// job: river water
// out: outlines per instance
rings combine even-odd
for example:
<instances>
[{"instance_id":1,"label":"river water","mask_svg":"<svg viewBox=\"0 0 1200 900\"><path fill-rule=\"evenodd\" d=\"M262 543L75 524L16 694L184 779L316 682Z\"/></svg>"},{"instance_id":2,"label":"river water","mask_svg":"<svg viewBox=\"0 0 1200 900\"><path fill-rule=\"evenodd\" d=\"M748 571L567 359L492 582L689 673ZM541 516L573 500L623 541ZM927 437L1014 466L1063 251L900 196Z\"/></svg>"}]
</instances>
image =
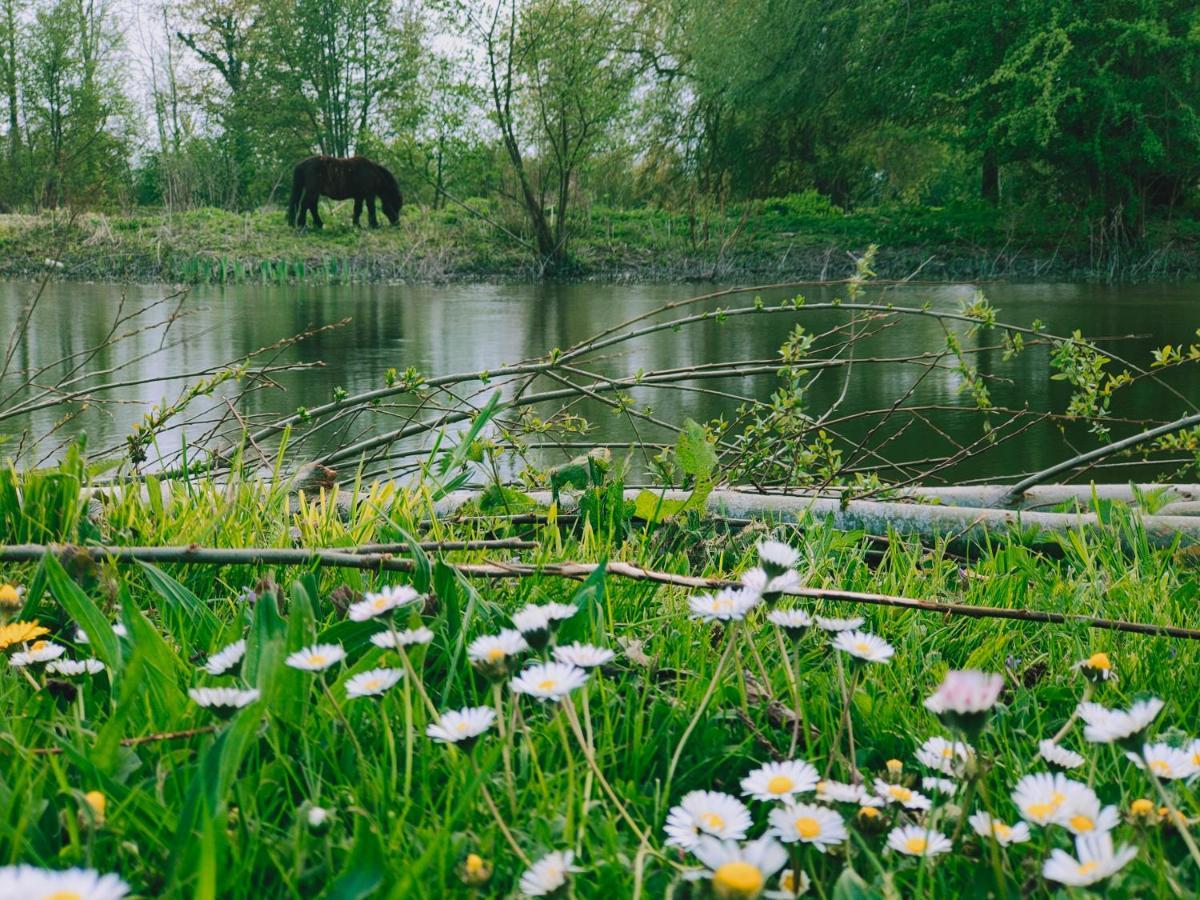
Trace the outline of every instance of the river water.
<instances>
[{"instance_id":1,"label":"river water","mask_svg":"<svg viewBox=\"0 0 1200 900\"><path fill-rule=\"evenodd\" d=\"M641 313L720 288L691 284L556 284L194 288L184 298L168 300L170 287L64 283L48 285L24 328L21 311L36 292L34 284L0 283L0 337L12 340L12 357L0 393L0 416L18 404L41 397L38 410L0 419L0 454L28 464L51 460L63 439L85 430L92 453L121 447L132 426L154 408L174 404L187 380L170 377L206 371L313 327L348 321L269 355L273 364L322 363L275 376L276 386L259 388L237 401L236 414L253 423L384 385L386 370L414 368L426 376L503 367L577 342ZM904 462L954 455L956 445L979 448L938 475L956 481L1004 476L1037 469L1098 441L1082 427L1043 422L993 445L982 439L984 426L950 357L938 368L891 360L944 349L950 332L969 349L997 345L999 334L920 315L868 325L877 332L857 345L854 366L825 369L807 392L806 412L817 417L835 405L829 431L847 452L867 434L878 453L852 453L865 466L878 461ZM1039 320L1048 333L1067 334L1077 329L1125 359L1147 366L1157 345L1200 342L1200 283L1129 285L995 283L981 286L1002 322L1028 326ZM582 361L581 368L610 377L729 361L772 359L796 323L819 335L847 321L846 311L807 309L783 314L752 315L654 333ZM627 393L656 420L733 418L743 398L767 399L779 383L770 373L684 384L664 389L635 387ZM1064 412L1070 386L1049 379L1049 347L1036 346L1008 361L997 348L971 356L998 407ZM1167 379L1177 394L1145 378L1115 401L1113 414L1135 420L1172 420L1200 400L1200 366L1172 372ZM571 409L591 422L589 434L573 443L671 440L668 432L652 423L617 414L597 400L586 400ZM971 284L876 287L864 292L861 302L956 311L980 289ZM316 457L338 443L397 425L387 411L358 419L345 432L330 428L309 438L303 452ZM810 307L846 297L845 287L764 291L768 304L802 291ZM148 455L172 454L206 430L202 423L164 433ZM896 414L876 433L869 430L878 417L856 415L900 402L922 408L918 415ZM48 402L60 393L114 380L125 385L67 402ZM750 305L753 294L709 301L669 315ZM1165 470L1122 466L1096 475L1104 480L1122 480ZM209 416L234 414L220 399L235 395L227 384L207 404ZM47 393L63 377L111 371ZM631 482L645 473L645 458L634 458ZM580 450L570 447L544 457L554 462ZM1136 424L1116 424L1116 436L1141 429ZM822 355L832 357L834 338L824 338ZM1010 414L996 413L989 423L1000 426ZM552 389L557 384L542 378L535 388ZM156 324L178 311L169 329Z\"/></svg>"}]
</instances>

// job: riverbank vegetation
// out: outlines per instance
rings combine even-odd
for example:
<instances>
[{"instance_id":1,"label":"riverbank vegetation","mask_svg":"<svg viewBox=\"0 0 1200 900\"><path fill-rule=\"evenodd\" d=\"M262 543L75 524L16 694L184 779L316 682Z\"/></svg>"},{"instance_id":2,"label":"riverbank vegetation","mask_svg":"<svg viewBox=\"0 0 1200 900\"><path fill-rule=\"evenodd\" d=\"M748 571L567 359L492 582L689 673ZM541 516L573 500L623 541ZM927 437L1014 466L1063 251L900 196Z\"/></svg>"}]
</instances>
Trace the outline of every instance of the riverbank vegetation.
<instances>
[{"instance_id":1,"label":"riverbank vegetation","mask_svg":"<svg viewBox=\"0 0 1200 900\"><path fill-rule=\"evenodd\" d=\"M711 274L826 271L871 242L897 248L896 270L933 256L944 275L1145 277L1193 272L1199 147L1195 9L1177 0L1129 6L1068 1L960 5L933 0L901 6L865 0L836 7L799 0L768 9L749 1L713 5L684 0L628 4L566 0L467 2L433 9L397 0L195 0L131 14L108 5L40 0L0 7L0 141L0 207L12 213L60 218L100 211L110 218L67 234L91 243L39 246L40 224L6 223L17 275L65 254L64 274L202 280L286 277L387 277ZM283 203L293 163L313 152L372 155L394 169L411 204L401 241L331 237L286 243L266 209ZM241 258L217 236L265 247ZM247 214L228 224L208 208Z\"/></svg>"}]
</instances>

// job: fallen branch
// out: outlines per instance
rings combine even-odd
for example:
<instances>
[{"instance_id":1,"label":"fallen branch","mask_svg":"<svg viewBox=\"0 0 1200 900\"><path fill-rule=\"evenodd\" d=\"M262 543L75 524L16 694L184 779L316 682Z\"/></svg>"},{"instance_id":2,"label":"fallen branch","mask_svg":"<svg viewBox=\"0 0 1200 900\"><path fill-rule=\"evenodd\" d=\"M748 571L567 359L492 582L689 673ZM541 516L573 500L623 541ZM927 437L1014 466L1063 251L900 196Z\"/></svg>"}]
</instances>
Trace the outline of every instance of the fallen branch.
<instances>
[{"instance_id":1,"label":"fallen branch","mask_svg":"<svg viewBox=\"0 0 1200 900\"><path fill-rule=\"evenodd\" d=\"M158 733L122 739L120 742L121 746L129 747L164 741L180 740L214 732L218 728L217 724L179 731ZM27 749L32 755L59 755L65 752L62 747L37 747Z\"/></svg>"}]
</instances>

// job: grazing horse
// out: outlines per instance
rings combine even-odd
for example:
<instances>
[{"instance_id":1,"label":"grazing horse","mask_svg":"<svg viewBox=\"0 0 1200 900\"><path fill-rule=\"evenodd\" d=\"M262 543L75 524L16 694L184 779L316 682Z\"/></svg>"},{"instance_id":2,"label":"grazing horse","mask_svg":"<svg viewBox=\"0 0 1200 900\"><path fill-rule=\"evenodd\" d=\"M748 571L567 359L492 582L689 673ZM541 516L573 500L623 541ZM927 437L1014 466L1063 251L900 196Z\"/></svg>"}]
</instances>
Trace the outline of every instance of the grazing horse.
<instances>
[{"instance_id":1,"label":"grazing horse","mask_svg":"<svg viewBox=\"0 0 1200 900\"><path fill-rule=\"evenodd\" d=\"M380 226L376 216L375 199L380 198L383 211L393 225L397 224L403 200L395 178L386 168L363 157L340 158L324 156L313 156L298 163L294 168L292 191L287 210L288 225L305 228L306 213L311 212L314 227L319 229L324 225L318 213L318 199L322 194L336 200L354 198L353 223L358 228L364 201L366 202L370 228Z\"/></svg>"}]
</instances>

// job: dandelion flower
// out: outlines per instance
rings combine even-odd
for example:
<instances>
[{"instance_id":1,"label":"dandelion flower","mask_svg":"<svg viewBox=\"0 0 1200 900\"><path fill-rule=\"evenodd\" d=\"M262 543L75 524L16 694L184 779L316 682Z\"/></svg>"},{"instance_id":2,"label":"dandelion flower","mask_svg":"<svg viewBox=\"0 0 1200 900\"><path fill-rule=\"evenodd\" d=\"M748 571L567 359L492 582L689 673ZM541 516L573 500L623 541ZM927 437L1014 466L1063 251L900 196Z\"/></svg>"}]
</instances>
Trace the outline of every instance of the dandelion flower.
<instances>
[{"instance_id":1,"label":"dandelion flower","mask_svg":"<svg viewBox=\"0 0 1200 900\"><path fill-rule=\"evenodd\" d=\"M1140 753L1127 752L1126 756L1140 768L1163 780L1173 780L1191 777L1200 770L1194 759L1194 755L1185 750L1172 747L1165 742L1146 743Z\"/></svg>"},{"instance_id":2,"label":"dandelion flower","mask_svg":"<svg viewBox=\"0 0 1200 900\"><path fill-rule=\"evenodd\" d=\"M1085 739L1094 743L1126 742L1135 738L1150 725L1164 706L1163 700L1151 698L1135 702L1129 710L1110 710L1094 702L1081 703L1078 707L1078 714L1085 723L1084 734Z\"/></svg>"},{"instance_id":3,"label":"dandelion flower","mask_svg":"<svg viewBox=\"0 0 1200 900\"><path fill-rule=\"evenodd\" d=\"M50 642L38 640L31 645L27 650L14 653L9 660L11 667L22 667L50 662L61 656L67 650L64 646Z\"/></svg>"},{"instance_id":4,"label":"dandelion flower","mask_svg":"<svg viewBox=\"0 0 1200 900\"><path fill-rule=\"evenodd\" d=\"M1047 880L1070 886L1086 886L1108 878L1126 865L1137 856L1137 848L1125 845L1115 850L1110 832L1100 832L1076 838L1077 859L1060 849L1052 850L1050 857L1044 863L1042 873Z\"/></svg>"},{"instance_id":5,"label":"dandelion flower","mask_svg":"<svg viewBox=\"0 0 1200 900\"><path fill-rule=\"evenodd\" d=\"M814 623L810 614L800 609L774 609L769 612L767 616L768 621L781 628L792 638L798 638L808 630Z\"/></svg>"},{"instance_id":6,"label":"dandelion flower","mask_svg":"<svg viewBox=\"0 0 1200 900\"><path fill-rule=\"evenodd\" d=\"M388 630L377 632L370 637L371 643L380 648L391 649L408 646L428 644L433 640L434 634L428 627L421 627L396 631Z\"/></svg>"},{"instance_id":7,"label":"dandelion flower","mask_svg":"<svg viewBox=\"0 0 1200 900\"><path fill-rule=\"evenodd\" d=\"M348 617L353 621L365 621L393 610L416 602L421 598L420 593L410 586L404 585L386 586L378 592L367 592L363 600L350 606L348 610Z\"/></svg>"},{"instance_id":8,"label":"dandelion flower","mask_svg":"<svg viewBox=\"0 0 1200 900\"><path fill-rule=\"evenodd\" d=\"M534 664L526 668L510 682L511 689L516 693L528 695L542 701L560 701L570 693L586 683L588 676L586 671L570 664L555 662L547 662Z\"/></svg>"},{"instance_id":9,"label":"dandelion flower","mask_svg":"<svg viewBox=\"0 0 1200 900\"><path fill-rule=\"evenodd\" d=\"M745 618L745 615L759 603L760 599L759 595L746 589L725 589L716 594L690 597L688 601L692 617L707 621L739 621Z\"/></svg>"},{"instance_id":10,"label":"dandelion flower","mask_svg":"<svg viewBox=\"0 0 1200 900\"><path fill-rule=\"evenodd\" d=\"M210 675L217 676L234 672L240 664L246 651L246 641L242 639L228 645L210 657L203 668Z\"/></svg>"},{"instance_id":11,"label":"dandelion flower","mask_svg":"<svg viewBox=\"0 0 1200 900\"><path fill-rule=\"evenodd\" d=\"M810 843L822 852L848 839L848 834L842 817L828 808L814 804L800 804L774 808L769 815L769 822L779 840L785 843Z\"/></svg>"},{"instance_id":12,"label":"dandelion flower","mask_svg":"<svg viewBox=\"0 0 1200 900\"><path fill-rule=\"evenodd\" d=\"M902 785L889 783L877 778L874 785L876 795L889 804L897 803L910 810L927 810L931 808L932 804L929 798Z\"/></svg>"},{"instance_id":13,"label":"dandelion flower","mask_svg":"<svg viewBox=\"0 0 1200 900\"><path fill-rule=\"evenodd\" d=\"M807 761L794 761L770 762L749 773L741 782L742 793L755 799L765 801L788 801L797 794L811 792L820 780L817 770Z\"/></svg>"},{"instance_id":14,"label":"dandelion flower","mask_svg":"<svg viewBox=\"0 0 1200 900\"><path fill-rule=\"evenodd\" d=\"M741 846L736 841L723 841L705 836L691 851L707 869L701 876L710 878L714 895L721 900L751 900L761 895L768 879L781 869L787 860L787 851L772 837L768 835Z\"/></svg>"},{"instance_id":15,"label":"dandelion flower","mask_svg":"<svg viewBox=\"0 0 1200 900\"><path fill-rule=\"evenodd\" d=\"M65 900L120 900L129 894L130 887L115 874L101 874L95 870L78 868L63 870L47 870L28 865L0 866L0 897L51 900L58 898Z\"/></svg>"},{"instance_id":16,"label":"dandelion flower","mask_svg":"<svg viewBox=\"0 0 1200 900\"><path fill-rule=\"evenodd\" d=\"M972 746L959 741L949 741L944 738L936 736L926 740L916 752L916 759L924 766L947 775L960 775L964 765L974 752Z\"/></svg>"},{"instance_id":17,"label":"dandelion flower","mask_svg":"<svg viewBox=\"0 0 1200 900\"><path fill-rule=\"evenodd\" d=\"M553 652L555 660L586 669L606 665L614 659L615 655L612 650L591 645L576 642L572 644L556 647Z\"/></svg>"},{"instance_id":18,"label":"dandelion flower","mask_svg":"<svg viewBox=\"0 0 1200 900\"><path fill-rule=\"evenodd\" d=\"M885 663L894 655L894 648L885 641L874 635L860 631L842 631L837 634L832 643L833 647L849 654L858 659L870 662Z\"/></svg>"},{"instance_id":19,"label":"dandelion flower","mask_svg":"<svg viewBox=\"0 0 1200 900\"><path fill-rule=\"evenodd\" d=\"M574 856L573 851L554 851L542 857L523 873L519 885L521 893L530 897L544 896L553 893L565 885L570 874L581 870L573 866Z\"/></svg>"},{"instance_id":20,"label":"dandelion flower","mask_svg":"<svg viewBox=\"0 0 1200 900\"><path fill-rule=\"evenodd\" d=\"M25 588L8 583L0 583L0 607L11 609L15 609L21 605Z\"/></svg>"},{"instance_id":21,"label":"dandelion flower","mask_svg":"<svg viewBox=\"0 0 1200 900\"><path fill-rule=\"evenodd\" d=\"M982 837L989 837L995 840L1000 846L1028 842L1031 838L1031 834L1028 824L1020 822L1010 826L998 820L994 819L987 813L980 811L969 817L968 821L975 833Z\"/></svg>"},{"instance_id":22,"label":"dandelion flower","mask_svg":"<svg viewBox=\"0 0 1200 900\"><path fill-rule=\"evenodd\" d=\"M680 802L669 811L664 830L667 836L666 845L691 850L698 844L701 837L707 835L724 840L739 840L744 838L752 823L750 812L744 804L735 797L723 792L697 790L684 795Z\"/></svg>"},{"instance_id":23,"label":"dandelion flower","mask_svg":"<svg viewBox=\"0 0 1200 900\"><path fill-rule=\"evenodd\" d=\"M242 690L228 687L217 688L193 688L188 691L190 698L201 707L211 709L219 714L228 715L258 700L261 692L257 689Z\"/></svg>"},{"instance_id":24,"label":"dandelion flower","mask_svg":"<svg viewBox=\"0 0 1200 900\"><path fill-rule=\"evenodd\" d=\"M830 632L853 631L861 627L865 620L861 617L843 618L835 618L820 616L816 616L815 619L817 625L823 630Z\"/></svg>"},{"instance_id":25,"label":"dandelion flower","mask_svg":"<svg viewBox=\"0 0 1200 900\"><path fill-rule=\"evenodd\" d=\"M105 665L100 659L90 658L82 660L59 659L49 662L46 667L46 673L69 677L74 677L85 674L93 675L105 670Z\"/></svg>"},{"instance_id":26,"label":"dandelion flower","mask_svg":"<svg viewBox=\"0 0 1200 900\"><path fill-rule=\"evenodd\" d=\"M316 644L287 656L285 661L288 666L298 669L309 671L322 671L336 664L345 658L346 654L344 649L338 644Z\"/></svg>"},{"instance_id":27,"label":"dandelion flower","mask_svg":"<svg viewBox=\"0 0 1200 900\"><path fill-rule=\"evenodd\" d=\"M888 835L887 846L900 853L911 856L932 857L948 852L952 846L950 839L939 832L930 831L919 825L908 825L894 828Z\"/></svg>"},{"instance_id":28,"label":"dandelion flower","mask_svg":"<svg viewBox=\"0 0 1200 900\"><path fill-rule=\"evenodd\" d=\"M0 626L0 651L5 650L16 644L32 641L50 632L35 620L13 622Z\"/></svg>"},{"instance_id":29,"label":"dandelion flower","mask_svg":"<svg viewBox=\"0 0 1200 900\"><path fill-rule=\"evenodd\" d=\"M492 727L496 717L495 711L491 707L479 706L449 711L440 716L438 722L428 725L426 731L427 736L436 741L443 743L462 743L469 746L481 735Z\"/></svg>"},{"instance_id":30,"label":"dandelion flower","mask_svg":"<svg viewBox=\"0 0 1200 900\"><path fill-rule=\"evenodd\" d=\"M1086 659L1076 663L1073 668L1079 671L1091 681L1098 683L1109 681L1116 681L1118 676L1107 653L1099 652L1093 654Z\"/></svg>"},{"instance_id":31,"label":"dandelion flower","mask_svg":"<svg viewBox=\"0 0 1200 900\"><path fill-rule=\"evenodd\" d=\"M1067 778L1061 773L1037 773L1024 776L1017 782L1011 798L1023 818L1032 823L1043 826L1062 822L1063 811L1069 801L1083 792L1091 792L1085 785Z\"/></svg>"},{"instance_id":32,"label":"dandelion flower","mask_svg":"<svg viewBox=\"0 0 1200 900\"><path fill-rule=\"evenodd\" d=\"M347 681L345 687L348 698L355 698L379 695L385 692L397 683L404 676L404 670L395 668L377 668L356 674Z\"/></svg>"},{"instance_id":33,"label":"dandelion flower","mask_svg":"<svg viewBox=\"0 0 1200 900\"><path fill-rule=\"evenodd\" d=\"M1065 770L1077 768L1085 763L1085 758L1081 755L1063 747L1050 739L1039 741L1039 756L1052 766Z\"/></svg>"},{"instance_id":34,"label":"dandelion flower","mask_svg":"<svg viewBox=\"0 0 1200 900\"><path fill-rule=\"evenodd\" d=\"M799 552L788 544L773 540L762 540L757 545L757 551L760 562L770 575L782 574L786 570L794 568L801 557Z\"/></svg>"}]
</instances>

